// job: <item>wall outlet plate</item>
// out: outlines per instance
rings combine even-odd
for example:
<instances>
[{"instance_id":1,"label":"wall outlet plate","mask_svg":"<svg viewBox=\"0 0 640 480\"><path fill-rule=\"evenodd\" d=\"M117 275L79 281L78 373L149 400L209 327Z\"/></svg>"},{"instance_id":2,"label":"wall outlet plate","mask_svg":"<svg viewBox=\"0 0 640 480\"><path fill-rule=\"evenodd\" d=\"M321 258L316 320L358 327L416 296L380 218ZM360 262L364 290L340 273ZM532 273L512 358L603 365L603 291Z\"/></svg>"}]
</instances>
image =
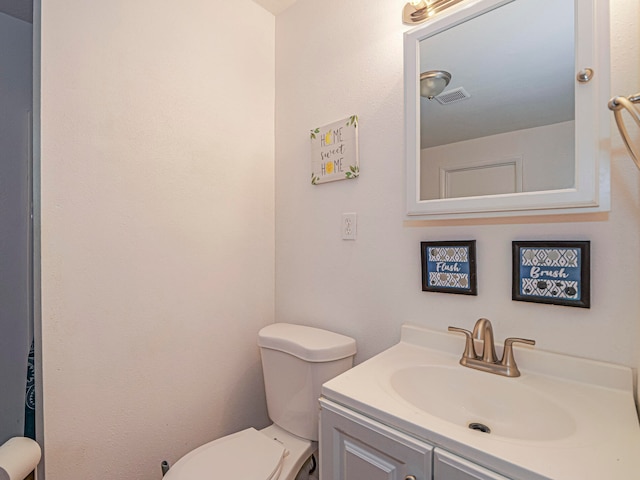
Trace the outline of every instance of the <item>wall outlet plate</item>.
<instances>
[{"instance_id":1,"label":"wall outlet plate","mask_svg":"<svg viewBox=\"0 0 640 480\"><path fill-rule=\"evenodd\" d=\"M341 232L343 240L356 240L357 232L357 213L343 213L342 216Z\"/></svg>"}]
</instances>

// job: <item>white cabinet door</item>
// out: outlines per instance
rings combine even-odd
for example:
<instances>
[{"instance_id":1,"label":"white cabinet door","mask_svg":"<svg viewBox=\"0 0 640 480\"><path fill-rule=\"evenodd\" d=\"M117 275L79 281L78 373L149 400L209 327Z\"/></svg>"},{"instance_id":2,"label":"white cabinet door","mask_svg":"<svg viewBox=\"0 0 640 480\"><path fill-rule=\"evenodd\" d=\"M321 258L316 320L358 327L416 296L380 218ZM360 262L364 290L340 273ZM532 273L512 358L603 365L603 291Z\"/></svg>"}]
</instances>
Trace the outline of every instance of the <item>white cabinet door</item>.
<instances>
[{"instance_id":1,"label":"white cabinet door","mask_svg":"<svg viewBox=\"0 0 640 480\"><path fill-rule=\"evenodd\" d=\"M436 447L434 457L434 480L511 480L506 477L480 466Z\"/></svg>"},{"instance_id":2,"label":"white cabinet door","mask_svg":"<svg viewBox=\"0 0 640 480\"><path fill-rule=\"evenodd\" d=\"M321 403L320 444L320 480L432 480L432 446L401 433L354 412L322 399Z\"/></svg>"}]
</instances>

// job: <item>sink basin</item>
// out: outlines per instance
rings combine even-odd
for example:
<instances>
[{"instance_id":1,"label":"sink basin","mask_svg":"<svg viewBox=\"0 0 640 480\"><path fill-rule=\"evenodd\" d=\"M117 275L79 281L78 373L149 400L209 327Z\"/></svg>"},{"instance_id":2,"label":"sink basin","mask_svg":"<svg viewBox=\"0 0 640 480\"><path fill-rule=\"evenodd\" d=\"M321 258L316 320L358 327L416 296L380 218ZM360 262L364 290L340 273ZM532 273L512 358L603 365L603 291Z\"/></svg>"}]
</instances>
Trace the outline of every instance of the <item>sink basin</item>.
<instances>
[{"instance_id":1,"label":"sink basin","mask_svg":"<svg viewBox=\"0 0 640 480\"><path fill-rule=\"evenodd\" d=\"M458 334L427 329L416 325L403 325L399 343L327 382L322 387L322 401L327 409L348 409L355 421L371 419L380 423L379 433L396 430L401 443L405 434L435 447L435 452L442 451L453 453L501 474L506 478L534 480L636 479L640 470L640 430L634 397L633 373L629 367L545 351L539 348L521 348L515 353L523 376L509 378L460 366L459 361L465 343ZM490 434L467 428L472 423L482 424L476 429L490 428Z\"/></svg>"},{"instance_id":2,"label":"sink basin","mask_svg":"<svg viewBox=\"0 0 640 480\"><path fill-rule=\"evenodd\" d=\"M460 426L478 430L480 434L532 441L546 441L564 438L574 433L576 429L576 422L569 412L548 398L527 385L524 378L508 378L459 366L420 365L401 369L393 373L390 378L391 388L401 399L423 412Z\"/></svg>"}]
</instances>

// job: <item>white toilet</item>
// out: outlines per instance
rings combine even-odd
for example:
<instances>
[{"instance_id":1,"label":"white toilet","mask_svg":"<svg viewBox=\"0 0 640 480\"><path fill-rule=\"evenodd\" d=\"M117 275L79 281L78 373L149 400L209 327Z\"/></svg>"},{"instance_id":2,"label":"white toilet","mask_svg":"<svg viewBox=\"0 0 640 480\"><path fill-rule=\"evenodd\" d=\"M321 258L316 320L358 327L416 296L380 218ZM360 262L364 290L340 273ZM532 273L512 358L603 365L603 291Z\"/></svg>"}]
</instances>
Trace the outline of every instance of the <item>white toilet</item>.
<instances>
[{"instance_id":1,"label":"white toilet","mask_svg":"<svg viewBox=\"0 0 640 480\"><path fill-rule=\"evenodd\" d=\"M356 350L355 340L343 335L311 327L282 323L275 323L260 330L258 337L262 361L268 412L273 424L259 431L251 428L224 437L203 445L188 453L172 466L164 476L163 480L204 480L241 478L247 480L284 480L307 479L307 467L301 471L303 465L314 463L316 458L311 458L317 449L319 400L321 384L351 368Z\"/></svg>"}]
</instances>

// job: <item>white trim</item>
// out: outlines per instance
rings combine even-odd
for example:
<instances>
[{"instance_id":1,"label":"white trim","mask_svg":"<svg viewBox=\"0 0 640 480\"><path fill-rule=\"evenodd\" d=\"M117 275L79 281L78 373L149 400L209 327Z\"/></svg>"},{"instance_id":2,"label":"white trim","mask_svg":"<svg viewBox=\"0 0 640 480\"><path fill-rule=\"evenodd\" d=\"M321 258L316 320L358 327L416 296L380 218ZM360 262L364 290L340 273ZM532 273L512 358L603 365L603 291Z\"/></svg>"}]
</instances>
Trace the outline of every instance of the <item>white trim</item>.
<instances>
[{"instance_id":1,"label":"white trim","mask_svg":"<svg viewBox=\"0 0 640 480\"><path fill-rule=\"evenodd\" d=\"M440 190L439 188L440 198L446 199L451 198L449 194L452 178L452 174L465 171L496 168L508 166L513 166L513 185L515 193L523 191L523 158L520 156L497 161L491 160L483 160L448 166L439 168Z\"/></svg>"}]
</instances>

